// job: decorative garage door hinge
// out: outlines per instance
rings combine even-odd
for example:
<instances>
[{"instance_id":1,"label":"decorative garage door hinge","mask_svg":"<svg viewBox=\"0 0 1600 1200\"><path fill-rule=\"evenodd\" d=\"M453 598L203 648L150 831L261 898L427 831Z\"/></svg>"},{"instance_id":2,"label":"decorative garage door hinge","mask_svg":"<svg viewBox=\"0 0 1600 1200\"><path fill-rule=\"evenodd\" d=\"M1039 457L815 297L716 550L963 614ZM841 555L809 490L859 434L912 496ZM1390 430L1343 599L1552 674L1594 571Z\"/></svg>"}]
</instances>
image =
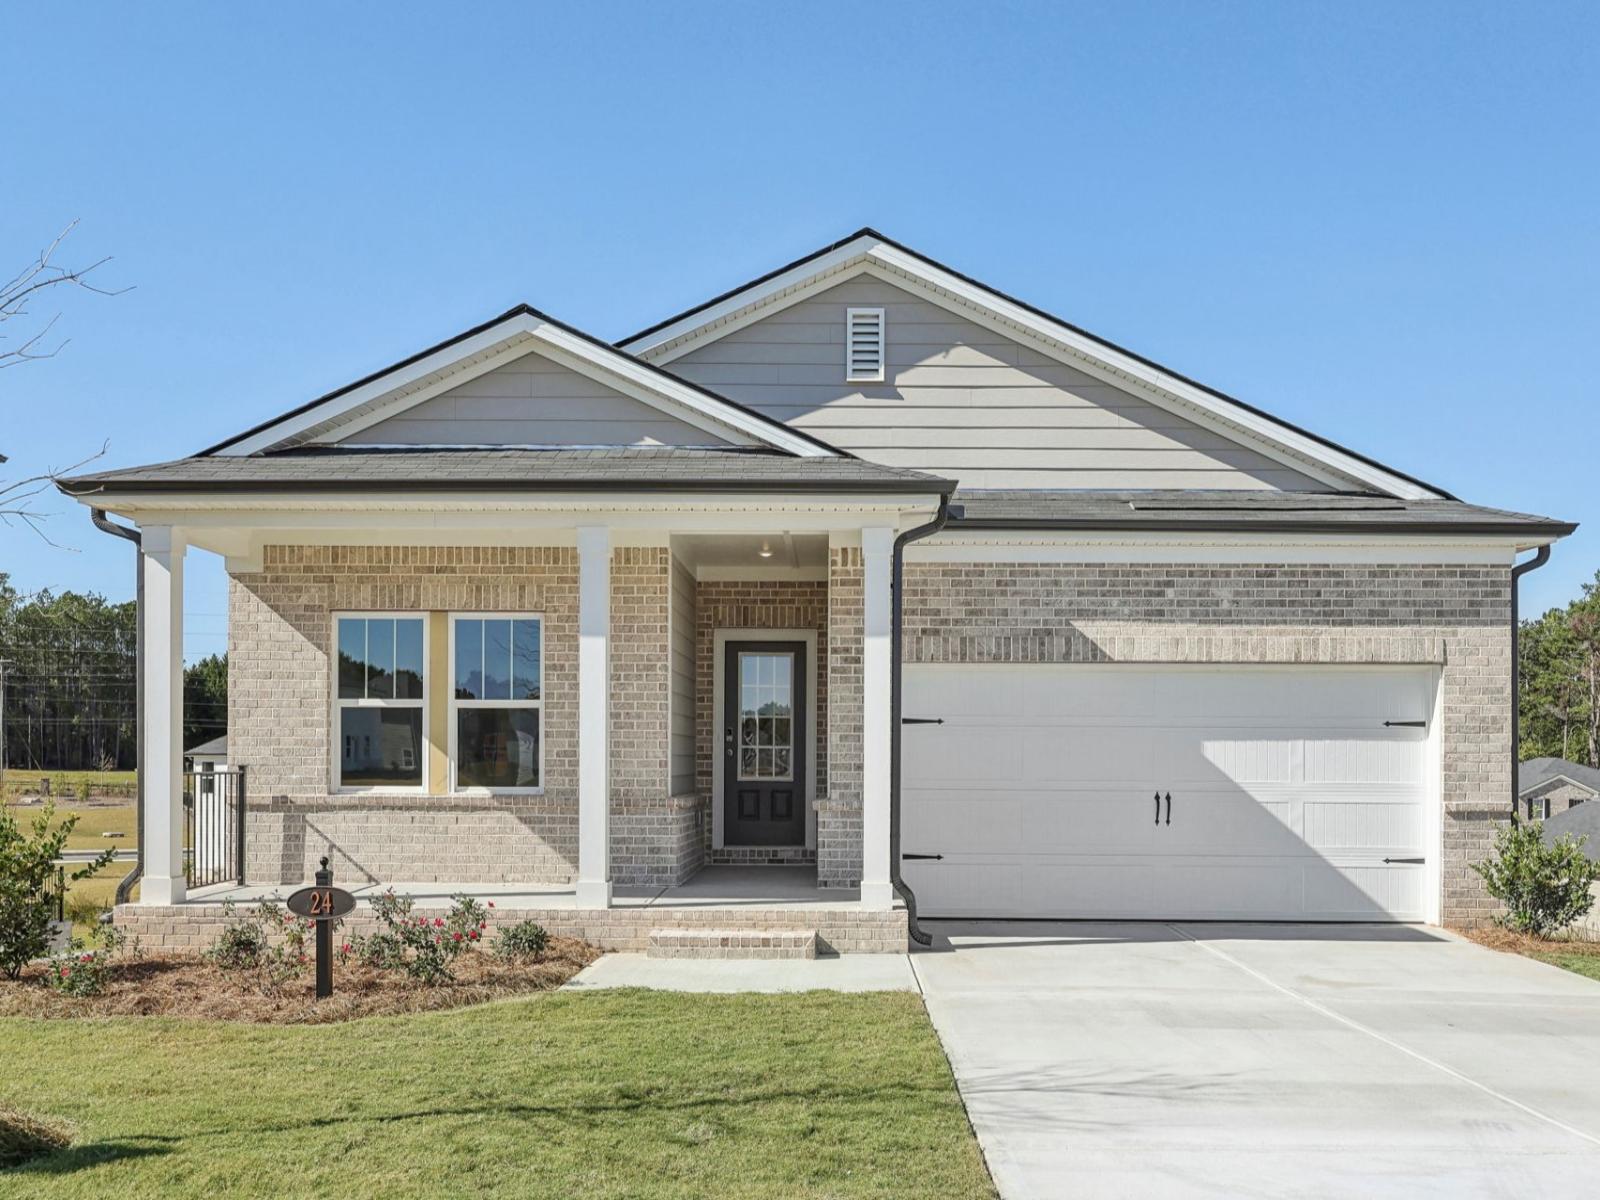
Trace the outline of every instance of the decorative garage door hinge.
<instances>
[{"instance_id":1,"label":"decorative garage door hinge","mask_svg":"<svg viewBox=\"0 0 1600 1200\"><path fill-rule=\"evenodd\" d=\"M1399 727L1426 728L1427 724L1425 720L1387 720L1383 723L1385 727Z\"/></svg>"},{"instance_id":2,"label":"decorative garage door hinge","mask_svg":"<svg viewBox=\"0 0 1600 1200\"><path fill-rule=\"evenodd\" d=\"M929 724L933 724L942 725L945 721L941 718L901 717L901 723L906 725Z\"/></svg>"}]
</instances>

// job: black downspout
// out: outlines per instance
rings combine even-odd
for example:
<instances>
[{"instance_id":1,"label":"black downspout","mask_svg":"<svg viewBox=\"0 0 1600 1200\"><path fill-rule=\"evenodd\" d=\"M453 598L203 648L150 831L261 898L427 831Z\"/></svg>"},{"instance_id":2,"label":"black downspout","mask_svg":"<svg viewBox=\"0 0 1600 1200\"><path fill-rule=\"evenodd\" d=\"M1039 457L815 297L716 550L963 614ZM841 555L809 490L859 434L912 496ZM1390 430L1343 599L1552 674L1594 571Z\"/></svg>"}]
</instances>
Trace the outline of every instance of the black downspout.
<instances>
[{"instance_id":1,"label":"black downspout","mask_svg":"<svg viewBox=\"0 0 1600 1200\"><path fill-rule=\"evenodd\" d=\"M144 564L140 532L109 521L103 509L91 508L91 518L96 529L132 542L136 549L136 668L135 675L136 697L135 745L136 757L136 858L133 870L118 883L114 898L115 905L127 903L133 888L142 876L143 864L145 806L144 802L145 774L143 770L143 744L145 727L143 685L145 629Z\"/></svg>"},{"instance_id":2,"label":"black downspout","mask_svg":"<svg viewBox=\"0 0 1600 1200\"><path fill-rule=\"evenodd\" d=\"M1534 558L1512 567L1510 597L1511 626L1511 823L1517 825L1519 818L1520 794L1520 639L1519 582L1523 575L1544 565L1551 556L1551 545L1539 546Z\"/></svg>"},{"instance_id":3,"label":"black downspout","mask_svg":"<svg viewBox=\"0 0 1600 1200\"><path fill-rule=\"evenodd\" d=\"M892 559L890 796L890 882L906 904L909 937L920 946L932 945L932 937L921 929L918 921L915 895L901 876L901 758L903 635L903 552L906 545L942 530L953 512L947 495L941 495L937 512L931 521L901 533L894 541ZM961 509L957 505L953 515L960 517Z\"/></svg>"}]
</instances>

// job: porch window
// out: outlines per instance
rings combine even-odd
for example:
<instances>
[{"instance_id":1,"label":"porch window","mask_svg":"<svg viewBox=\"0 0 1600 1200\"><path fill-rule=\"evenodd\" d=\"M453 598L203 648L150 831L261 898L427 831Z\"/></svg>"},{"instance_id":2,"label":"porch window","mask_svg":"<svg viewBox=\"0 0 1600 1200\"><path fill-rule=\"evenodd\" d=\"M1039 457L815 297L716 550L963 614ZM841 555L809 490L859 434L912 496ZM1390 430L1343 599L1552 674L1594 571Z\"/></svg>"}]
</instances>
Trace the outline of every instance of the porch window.
<instances>
[{"instance_id":1,"label":"porch window","mask_svg":"<svg viewBox=\"0 0 1600 1200\"><path fill-rule=\"evenodd\" d=\"M450 747L454 791L535 792L542 787L542 621L536 614L466 614L452 616L451 662Z\"/></svg>"},{"instance_id":2,"label":"porch window","mask_svg":"<svg viewBox=\"0 0 1600 1200\"><path fill-rule=\"evenodd\" d=\"M336 617L337 670L335 708L339 754L336 766L337 786L341 789L422 789L423 742L425 735L425 622L419 615L359 614Z\"/></svg>"}]
</instances>

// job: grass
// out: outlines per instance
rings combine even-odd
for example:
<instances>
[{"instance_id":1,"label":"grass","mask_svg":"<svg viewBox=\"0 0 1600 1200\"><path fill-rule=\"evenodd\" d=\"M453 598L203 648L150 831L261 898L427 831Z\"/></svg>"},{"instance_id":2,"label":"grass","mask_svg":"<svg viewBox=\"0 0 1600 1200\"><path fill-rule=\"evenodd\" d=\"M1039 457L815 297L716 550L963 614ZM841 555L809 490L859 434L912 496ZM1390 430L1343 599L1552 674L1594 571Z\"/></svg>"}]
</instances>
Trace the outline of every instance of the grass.
<instances>
[{"instance_id":1,"label":"grass","mask_svg":"<svg viewBox=\"0 0 1600 1200\"><path fill-rule=\"evenodd\" d=\"M273 1197L497 1197L718 1198L994 1197L946 1061L917 995L897 993L703 996L661 992L554 993L461 1010L312 1027L276 1027L134 1017L99 1021L0 1019L7 1068L0 1077L4 1101L76 1128L74 1145L0 1176L0 1196L156 1198Z\"/></svg>"},{"instance_id":2,"label":"grass","mask_svg":"<svg viewBox=\"0 0 1600 1200\"><path fill-rule=\"evenodd\" d=\"M66 1148L71 1140L71 1132L58 1123L43 1120L0 1103L0 1171L16 1166L31 1159Z\"/></svg>"},{"instance_id":3,"label":"grass","mask_svg":"<svg viewBox=\"0 0 1600 1200\"><path fill-rule=\"evenodd\" d=\"M1489 948L1504 952L1520 954L1596 980L1600 980L1600 940L1595 940L1592 934L1574 934L1553 938L1540 938L1496 926L1463 930L1467 937Z\"/></svg>"},{"instance_id":4,"label":"grass","mask_svg":"<svg viewBox=\"0 0 1600 1200\"><path fill-rule=\"evenodd\" d=\"M138 846L136 809L133 802L103 802L96 800L85 804L72 797L56 800L56 814L52 827L70 814L77 813L79 819L66 843L67 849L100 851L112 847L131 850ZM31 826L32 819L41 811L38 805L8 804L14 818L25 827ZM119 832L124 836L117 838L103 837L106 832Z\"/></svg>"}]
</instances>

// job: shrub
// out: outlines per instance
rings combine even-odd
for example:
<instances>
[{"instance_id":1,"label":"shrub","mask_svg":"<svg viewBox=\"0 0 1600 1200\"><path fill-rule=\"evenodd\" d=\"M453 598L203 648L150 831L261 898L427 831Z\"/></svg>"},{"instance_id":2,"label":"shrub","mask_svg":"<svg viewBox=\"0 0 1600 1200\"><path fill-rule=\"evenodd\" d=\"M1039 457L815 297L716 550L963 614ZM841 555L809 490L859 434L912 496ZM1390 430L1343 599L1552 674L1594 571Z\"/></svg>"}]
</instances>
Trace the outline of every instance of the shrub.
<instances>
[{"instance_id":1,"label":"shrub","mask_svg":"<svg viewBox=\"0 0 1600 1200\"><path fill-rule=\"evenodd\" d=\"M449 966L458 955L479 943L487 923L487 910L478 900L462 895L452 897L452 907L446 916L415 916L413 901L390 890L372 900L372 912L385 926L386 932L373 935L362 943L366 953L377 939L385 939L382 951L369 951L417 981L429 985L438 985L455 979ZM398 961L393 961L396 946L398 950Z\"/></svg>"},{"instance_id":2,"label":"shrub","mask_svg":"<svg viewBox=\"0 0 1600 1200\"><path fill-rule=\"evenodd\" d=\"M1540 822L1514 823L1497 835L1493 858L1473 865L1473 870L1484 879L1488 893L1506 906L1506 913L1496 918L1497 922L1517 931L1542 937L1561 930L1588 913L1595 902L1590 888L1600 877L1600 865L1588 858L1582 848L1586 839L1564 836L1553 843L1545 843Z\"/></svg>"},{"instance_id":3,"label":"shrub","mask_svg":"<svg viewBox=\"0 0 1600 1200\"><path fill-rule=\"evenodd\" d=\"M59 993L76 997L91 997L103 994L115 968L115 960L123 955L136 959L142 954L138 938L131 939L110 925L96 932L97 947L91 947L80 939L73 939L69 950L52 958L46 972L46 982Z\"/></svg>"},{"instance_id":4,"label":"shrub","mask_svg":"<svg viewBox=\"0 0 1600 1200\"><path fill-rule=\"evenodd\" d=\"M498 956L515 961L538 961L546 951L549 939L547 931L533 920L524 920L500 929L494 944L494 951Z\"/></svg>"},{"instance_id":5,"label":"shrub","mask_svg":"<svg viewBox=\"0 0 1600 1200\"><path fill-rule=\"evenodd\" d=\"M13 980L19 977L25 964L44 955L49 945L49 931L56 907L52 888L57 872L55 863L78 819L77 814L67 815L53 831L50 827L56 810L53 802L47 802L24 833L10 809L0 805L0 973ZM69 876L72 881L88 878L113 860L116 853L114 846Z\"/></svg>"},{"instance_id":6,"label":"shrub","mask_svg":"<svg viewBox=\"0 0 1600 1200\"><path fill-rule=\"evenodd\" d=\"M261 902L242 917L236 915L236 907L231 900L224 903L224 915L229 921L213 944L205 953L206 958L221 969L246 975L264 995L274 995L286 984L304 971L308 962L305 945L307 935L314 927L315 921L298 918L271 902Z\"/></svg>"}]
</instances>

